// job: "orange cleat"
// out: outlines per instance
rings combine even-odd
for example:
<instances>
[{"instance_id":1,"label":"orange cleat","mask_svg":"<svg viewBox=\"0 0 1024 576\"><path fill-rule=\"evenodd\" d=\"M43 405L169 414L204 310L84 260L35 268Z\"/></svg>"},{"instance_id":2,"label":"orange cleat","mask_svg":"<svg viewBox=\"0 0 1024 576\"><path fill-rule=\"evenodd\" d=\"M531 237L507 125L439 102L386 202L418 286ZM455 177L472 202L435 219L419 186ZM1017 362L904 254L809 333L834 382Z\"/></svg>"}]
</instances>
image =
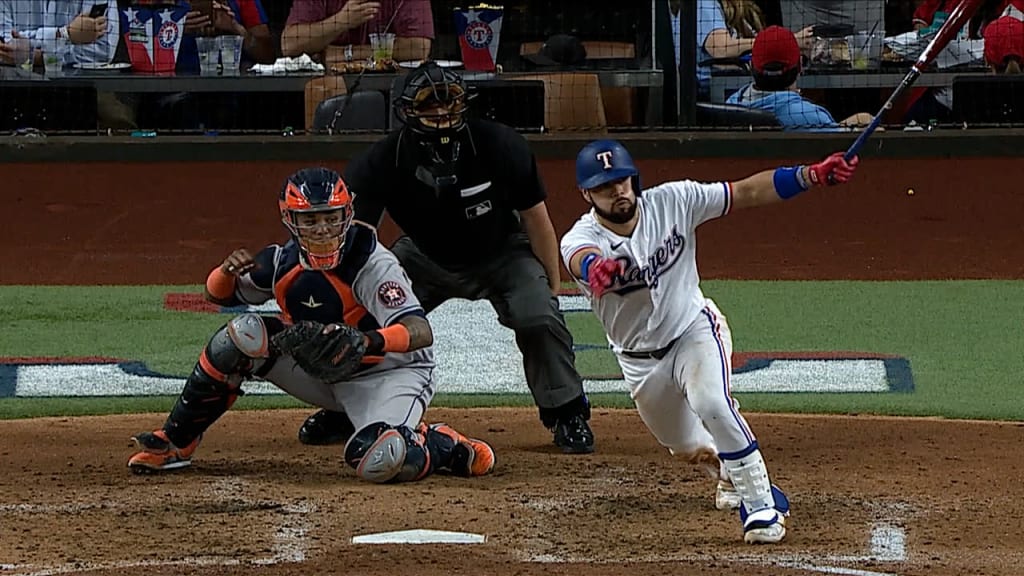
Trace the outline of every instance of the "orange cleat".
<instances>
[{"instance_id":1,"label":"orange cleat","mask_svg":"<svg viewBox=\"0 0 1024 576\"><path fill-rule=\"evenodd\" d=\"M191 466L191 458L199 444L201 437L196 439L185 448L177 448L161 429L153 432L146 432L135 435L131 439L139 451L129 459L128 466L134 473L149 473L175 470Z\"/></svg>"},{"instance_id":2,"label":"orange cleat","mask_svg":"<svg viewBox=\"0 0 1024 576\"><path fill-rule=\"evenodd\" d=\"M445 424L440 423L429 426L430 430L452 438L455 442L455 446L452 451L452 462L450 469L454 474L462 476L482 476L490 473L494 469L496 458L493 449L484 441L467 437Z\"/></svg>"}]
</instances>

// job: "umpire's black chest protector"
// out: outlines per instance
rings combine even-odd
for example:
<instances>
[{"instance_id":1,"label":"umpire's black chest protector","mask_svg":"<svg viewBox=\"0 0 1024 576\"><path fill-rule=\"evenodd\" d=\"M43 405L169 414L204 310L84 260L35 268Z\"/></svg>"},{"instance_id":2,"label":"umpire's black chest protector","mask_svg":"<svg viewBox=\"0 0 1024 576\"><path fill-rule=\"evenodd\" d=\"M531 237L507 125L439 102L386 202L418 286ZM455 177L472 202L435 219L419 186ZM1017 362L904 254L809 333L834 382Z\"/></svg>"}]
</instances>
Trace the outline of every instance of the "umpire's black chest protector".
<instances>
[{"instance_id":1,"label":"umpire's black chest protector","mask_svg":"<svg viewBox=\"0 0 1024 576\"><path fill-rule=\"evenodd\" d=\"M475 123L470 123L457 141L435 143L435 150L427 150L410 134L405 134L397 141L396 160L397 184L388 194L386 209L393 219L427 255L440 263L469 265L498 254L507 243L509 236L522 231L517 212L524 204L518 197L529 193L513 185L522 180L509 173L510 161L501 154L502 147L493 139L500 136ZM456 156L450 165L440 168L431 164L431 153L441 158Z\"/></svg>"}]
</instances>

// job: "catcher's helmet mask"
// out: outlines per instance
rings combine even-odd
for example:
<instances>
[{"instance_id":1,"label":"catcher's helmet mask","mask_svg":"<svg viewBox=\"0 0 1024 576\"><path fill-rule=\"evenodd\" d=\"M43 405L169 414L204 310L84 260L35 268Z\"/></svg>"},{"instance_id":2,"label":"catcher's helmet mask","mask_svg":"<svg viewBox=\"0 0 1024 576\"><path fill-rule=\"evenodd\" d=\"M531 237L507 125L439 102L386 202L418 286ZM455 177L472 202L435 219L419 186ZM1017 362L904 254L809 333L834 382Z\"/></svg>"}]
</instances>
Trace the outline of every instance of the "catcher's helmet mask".
<instances>
[{"instance_id":1,"label":"catcher's helmet mask","mask_svg":"<svg viewBox=\"0 0 1024 576\"><path fill-rule=\"evenodd\" d=\"M338 172L325 168L306 168L296 172L287 178L279 196L279 207L282 220L300 249L300 263L307 269L326 270L336 267L340 262L346 234L353 219L352 196Z\"/></svg>"},{"instance_id":2,"label":"catcher's helmet mask","mask_svg":"<svg viewBox=\"0 0 1024 576\"><path fill-rule=\"evenodd\" d=\"M457 184L456 165L459 159L462 146L463 135L469 135L466 122L468 103L475 95L470 92L461 76L452 70L443 68L431 61L426 61L407 75L400 94L394 104L396 115L408 131L417 148L417 178L436 189ZM470 147L473 141L469 138Z\"/></svg>"}]
</instances>

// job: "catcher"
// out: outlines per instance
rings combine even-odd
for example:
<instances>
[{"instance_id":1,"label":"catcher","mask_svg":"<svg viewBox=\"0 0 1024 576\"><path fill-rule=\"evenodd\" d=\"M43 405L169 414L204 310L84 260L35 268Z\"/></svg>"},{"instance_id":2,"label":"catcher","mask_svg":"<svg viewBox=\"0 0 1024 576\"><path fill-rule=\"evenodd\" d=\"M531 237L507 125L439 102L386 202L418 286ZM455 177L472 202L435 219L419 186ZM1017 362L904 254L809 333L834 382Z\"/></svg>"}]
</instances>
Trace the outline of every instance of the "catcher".
<instances>
[{"instance_id":1,"label":"catcher","mask_svg":"<svg viewBox=\"0 0 1024 576\"><path fill-rule=\"evenodd\" d=\"M445 424L425 425L420 420L434 395L432 330L403 270L391 252L377 243L374 229L352 220L352 196L338 173L324 168L307 168L289 176L279 196L280 215L292 238L286 245L268 245L253 258L243 249L234 251L206 280L207 299L220 305L259 304L275 298L283 313L280 317L247 313L236 317L213 333L162 428L132 437L139 450L127 463L134 472L168 471L189 466L204 432L242 395L241 382L255 378L266 379L298 399L346 415L344 458L360 478L379 483L420 480L438 469L464 476L481 476L492 471L496 457L488 443L466 437Z\"/></svg>"}]
</instances>

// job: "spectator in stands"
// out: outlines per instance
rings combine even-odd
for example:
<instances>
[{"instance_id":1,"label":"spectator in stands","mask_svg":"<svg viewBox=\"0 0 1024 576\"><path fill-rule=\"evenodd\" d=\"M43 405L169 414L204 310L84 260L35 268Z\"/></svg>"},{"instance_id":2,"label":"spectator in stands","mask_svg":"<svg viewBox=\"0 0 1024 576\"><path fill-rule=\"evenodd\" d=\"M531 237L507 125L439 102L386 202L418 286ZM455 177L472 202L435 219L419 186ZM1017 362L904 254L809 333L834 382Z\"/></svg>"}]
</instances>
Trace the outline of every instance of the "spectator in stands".
<instances>
[{"instance_id":1,"label":"spectator in stands","mask_svg":"<svg viewBox=\"0 0 1024 576\"><path fill-rule=\"evenodd\" d=\"M764 15L753 0L698 0L697 28L698 56L697 70L698 98L704 100L709 98L712 65L702 63L710 59L738 59L749 53L753 45L753 39L759 31L764 28ZM679 0L670 0L670 12L672 19L674 44L678 63L680 51L680 32L679 21L681 4ZM809 39L811 30L805 30L800 32L801 38Z\"/></svg>"},{"instance_id":2,"label":"spectator in stands","mask_svg":"<svg viewBox=\"0 0 1024 576\"><path fill-rule=\"evenodd\" d=\"M802 68L800 47L794 34L787 29L779 26L771 26L761 31L755 39L752 52L752 70L753 82L732 95L727 102L774 113L785 130L817 132L830 132L845 131L854 126L865 125L871 121L871 115L864 113L856 114L838 123L826 109L803 98L796 87Z\"/></svg>"},{"instance_id":3,"label":"spectator in stands","mask_svg":"<svg viewBox=\"0 0 1024 576\"><path fill-rule=\"evenodd\" d=\"M120 22L115 1L108 2L106 14L95 18L89 16L92 6L100 2L72 0L53 2L41 0L0 0L0 35L6 43L11 43L14 38L28 39L33 53L33 66L41 66L44 51L57 52L63 64L106 64L113 60L119 39ZM97 114L100 128L120 127L126 124L125 119L131 115L130 109L111 92L97 91ZM0 63L9 64L14 63L2 48L8 44L0 44Z\"/></svg>"},{"instance_id":4,"label":"spectator in stands","mask_svg":"<svg viewBox=\"0 0 1024 576\"><path fill-rule=\"evenodd\" d=\"M191 11L186 15L184 31L179 51L176 69L178 73L191 74L198 74L200 70L196 37L201 36L236 35L243 37L243 69L246 69L245 63L274 63L278 50L270 33L265 13L260 0L213 0L213 18L198 11ZM131 5L142 6L164 4L167 0L132 0ZM187 0L176 0L178 4L188 4Z\"/></svg>"},{"instance_id":5,"label":"spectator in stands","mask_svg":"<svg viewBox=\"0 0 1024 576\"><path fill-rule=\"evenodd\" d=\"M42 51L60 50L62 59L67 63L105 63L112 61L118 38L118 22L115 3L109 3L106 14L95 18L88 16L94 1L68 0L57 2L42 0L0 0L0 34L6 47L16 38L29 39L35 65L42 65ZM7 64L13 64L11 50L5 50L0 46L0 60ZM64 49L58 48L62 44L68 45Z\"/></svg>"},{"instance_id":6,"label":"spectator in stands","mask_svg":"<svg viewBox=\"0 0 1024 576\"><path fill-rule=\"evenodd\" d=\"M377 32L390 32L396 34L393 54L396 61L426 59L429 55L434 34L434 27L430 1L424 0L294 0L287 23L281 37L282 55L290 57L306 54L317 56L326 50L323 61L327 63L354 60L364 60L370 57L369 34Z\"/></svg>"},{"instance_id":7,"label":"spectator in stands","mask_svg":"<svg viewBox=\"0 0 1024 576\"><path fill-rule=\"evenodd\" d=\"M904 123L915 122L922 125L932 122L944 123L952 119L953 103L953 92L950 86L936 86L927 88L920 88L912 93L913 102L903 117ZM992 43L988 37L988 28L1003 18L1019 19L1024 17L1024 0L990 0L983 3L967 28L968 36L973 39L982 38L985 30L985 57L988 65L994 70L998 72L1002 69L993 65L989 58ZM917 8L914 14L914 27L922 35L936 32L961 0L924 0ZM999 50L1010 49L1001 38L995 42ZM1004 23L997 28L1000 34L1010 26ZM1009 69L1011 74L1013 69L1012 61Z\"/></svg>"},{"instance_id":8,"label":"spectator in stands","mask_svg":"<svg viewBox=\"0 0 1024 576\"><path fill-rule=\"evenodd\" d=\"M791 30L803 30L809 27L817 28L816 34L820 36L843 36L858 32L874 31L875 34L884 35L886 30L884 21L885 11L885 0L782 0L783 25ZM829 29L835 31L830 34Z\"/></svg>"},{"instance_id":9,"label":"spectator in stands","mask_svg":"<svg viewBox=\"0 0 1024 576\"><path fill-rule=\"evenodd\" d=\"M992 71L998 74L1021 74L1024 63L1024 22L1014 16L1003 16L989 24L984 30L985 48L984 52L985 60Z\"/></svg>"}]
</instances>

